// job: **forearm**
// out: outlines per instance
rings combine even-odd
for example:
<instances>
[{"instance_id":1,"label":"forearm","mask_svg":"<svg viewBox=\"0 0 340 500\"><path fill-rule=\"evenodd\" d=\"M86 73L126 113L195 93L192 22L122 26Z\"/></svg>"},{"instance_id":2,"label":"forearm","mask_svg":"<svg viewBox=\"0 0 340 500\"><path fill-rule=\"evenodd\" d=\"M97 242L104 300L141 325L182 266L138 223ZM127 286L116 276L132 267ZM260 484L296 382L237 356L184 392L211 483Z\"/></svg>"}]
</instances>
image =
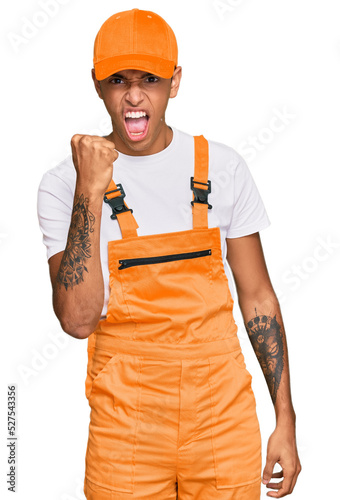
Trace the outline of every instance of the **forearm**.
<instances>
[{"instance_id":1,"label":"forearm","mask_svg":"<svg viewBox=\"0 0 340 500\"><path fill-rule=\"evenodd\" d=\"M53 287L53 304L55 312L65 332L77 338L86 338L94 329L100 318L104 299L104 288L100 257L100 228L102 205L102 197L95 198L89 193L88 189L77 183L75 191L72 217L66 246Z\"/></svg>"},{"instance_id":2,"label":"forearm","mask_svg":"<svg viewBox=\"0 0 340 500\"><path fill-rule=\"evenodd\" d=\"M273 290L264 290L251 297L247 296L239 296L239 302L247 332L260 365L266 380L275 411L277 423L290 425L295 423L295 413L293 407L291 396L289 367L287 342L279 303Z\"/></svg>"}]
</instances>

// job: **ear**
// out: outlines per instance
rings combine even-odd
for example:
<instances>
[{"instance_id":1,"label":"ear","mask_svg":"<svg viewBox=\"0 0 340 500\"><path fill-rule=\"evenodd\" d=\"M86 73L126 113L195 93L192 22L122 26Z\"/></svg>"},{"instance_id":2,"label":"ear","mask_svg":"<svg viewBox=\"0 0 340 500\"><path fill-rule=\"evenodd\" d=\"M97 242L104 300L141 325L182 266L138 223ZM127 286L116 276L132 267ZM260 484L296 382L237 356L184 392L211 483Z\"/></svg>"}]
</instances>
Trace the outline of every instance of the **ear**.
<instances>
[{"instance_id":1,"label":"ear","mask_svg":"<svg viewBox=\"0 0 340 500\"><path fill-rule=\"evenodd\" d=\"M100 83L99 79L98 81L95 75L95 71L93 67L91 71L93 81L94 81L95 88L99 97L99 98L103 99Z\"/></svg>"},{"instance_id":2,"label":"ear","mask_svg":"<svg viewBox=\"0 0 340 500\"><path fill-rule=\"evenodd\" d=\"M178 65L174 71L172 78L169 97L172 98L176 97L179 87L182 75L182 67Z\"/></svg>"}]
</instances>

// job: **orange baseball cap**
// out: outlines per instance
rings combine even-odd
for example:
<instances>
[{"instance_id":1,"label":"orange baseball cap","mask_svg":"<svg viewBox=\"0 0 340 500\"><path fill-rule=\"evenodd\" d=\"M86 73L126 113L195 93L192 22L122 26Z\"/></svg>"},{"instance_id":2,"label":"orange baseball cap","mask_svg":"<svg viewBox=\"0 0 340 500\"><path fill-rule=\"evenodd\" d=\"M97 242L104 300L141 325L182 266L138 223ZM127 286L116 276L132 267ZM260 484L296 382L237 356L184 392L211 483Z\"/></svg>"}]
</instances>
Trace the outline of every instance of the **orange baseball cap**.
<instances>
[{"instance_id":1,"label":"orange baseball cap","mask_svg":"<svg viewBox=\"0 0 340 500\"><path fill-rule=\"evenodd\" d=\"M114 14L103 23L95 39L93 63L97 80L102 80L119 71L127 69L134 69L148 72L167 79L172 77L174 70L178 63L178 50L176 38L174 32L164 19L154 12L134 9Z\"/></svg>"}]
</instances>

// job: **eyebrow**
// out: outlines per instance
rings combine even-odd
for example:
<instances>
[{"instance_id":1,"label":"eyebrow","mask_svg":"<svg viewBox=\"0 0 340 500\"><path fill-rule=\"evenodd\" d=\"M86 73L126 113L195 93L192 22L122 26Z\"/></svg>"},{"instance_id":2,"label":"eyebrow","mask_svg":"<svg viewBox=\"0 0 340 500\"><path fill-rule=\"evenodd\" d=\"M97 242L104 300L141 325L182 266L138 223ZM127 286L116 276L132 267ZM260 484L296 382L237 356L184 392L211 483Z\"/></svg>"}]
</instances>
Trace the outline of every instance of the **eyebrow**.
<instances>
[{"instance_id":1,"label":"eyebrow","mask_svg":"<svg viewBox=\"0 0 340 500\"><path fill-rule=\"evenodd\" d=\"M110 75L110 79L112 77L116 77L124 79L125 78L126 78L125 76L119 73L115 73L115 74ZM147 76L152 76L150 75L154 76L154 74L152 73L145 73L140 77L143 78Z\"/></svg>"}]
</instances>

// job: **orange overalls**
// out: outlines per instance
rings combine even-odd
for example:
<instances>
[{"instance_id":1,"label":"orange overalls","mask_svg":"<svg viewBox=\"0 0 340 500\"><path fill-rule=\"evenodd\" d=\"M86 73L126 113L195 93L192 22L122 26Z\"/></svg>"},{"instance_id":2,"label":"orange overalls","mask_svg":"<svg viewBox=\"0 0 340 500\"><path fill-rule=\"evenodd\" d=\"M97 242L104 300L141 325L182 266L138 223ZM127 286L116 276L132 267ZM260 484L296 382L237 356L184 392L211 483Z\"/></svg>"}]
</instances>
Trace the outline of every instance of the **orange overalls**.
<instances>
[{"instance_id":1,"label":"orange overalls","mask_svg":"<svg viewBox=\"0 0 340 500\"><path fill-rule=\"evenodd\" d=\"M208 228L208 195L212 187L207 175L209 167L208 142L202 135L194 137L195 153L195 171L191 179L193 223L193 229L169 233L137 236L135 217L123 200L125 194L121 185L112 181L104 198L114 211L110 218L118 220L123 239L108 242L110 281L111 290L106 319L99 322L95 330L88 338L88 359L86 393L91 410L86 457L84 492L88 500L140 499L155 500L259 500L261 483L261 438L255 400L251 385L252 377L246 368L232 312L233 302L223 264L219 227Z\"/></svg>"}]
</instances>

